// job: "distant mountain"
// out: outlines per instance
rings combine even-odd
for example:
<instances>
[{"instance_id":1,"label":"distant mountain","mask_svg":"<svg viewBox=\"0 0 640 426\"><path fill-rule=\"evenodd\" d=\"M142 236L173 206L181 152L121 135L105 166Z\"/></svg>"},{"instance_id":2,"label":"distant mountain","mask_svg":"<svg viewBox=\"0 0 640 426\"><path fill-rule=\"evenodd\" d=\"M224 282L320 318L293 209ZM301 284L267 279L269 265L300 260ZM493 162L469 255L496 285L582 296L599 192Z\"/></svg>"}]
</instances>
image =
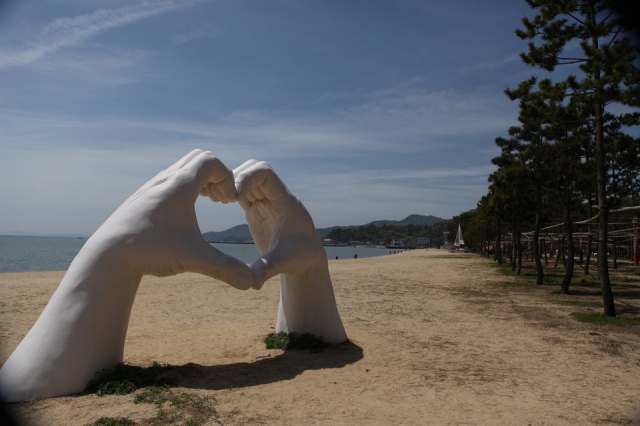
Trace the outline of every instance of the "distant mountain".
<instances>
[{"instance_id":1,"label":"distant mountain","mask_svg":"<svg viewBox=\"0 0 640 426\"><path fill-rule=\"evenodd\" d=\"M401 226L414 225L432 225L444 221L445 219L437 217L431 215L427 216L423 215L413 214L408 216L404 219L400 221L390 220L381 220L372 222L366 225L372 224L378 227L385 225Z\"/></svg>"},{"instance_id":2,"label":"distant mountain","mask_svg":"<svg viewBox=\"0 0 640 426\"><path fill-rule=\"evenodd\" d=\"M353 226L331 226L333 227L323 228L317 228L316 230L320 238L323 238L330 233L333 229L340 228L349 228Z\"/></svg>"},{"instance_id":3,"label":"distant mountain","mask_svg":"<svg viewBox=\"0 0 640 426\"><path fill-rule=\"evenodd\" d=\"M248 224L241 224L243 225L238 225L227 230L219 232L211 232L203 233L204 239L209 242L246 242L254 240L250 233Z\"/></svg>"},{"instance_id":4,"label":"distant mountain","mask_svg":"<svg viewBox=\"0 0 640 426\"><path fill-rule=\"evenodd\" d=\"M205 240L209 242L246 242L254 240L250 233L248 225L244 224L236 226L224 231L218 232L212 232L202 233ZM411 224L416 225L432 225L447 220L438 217L413 214L400 221L390 220L384 220L374 221L364 225L356 225L363 226L373 225L377 227L381 227L386 224L388 226L406 226ZM349 226L334 226L326 228L317 228L316 230L320 238L323 238L330 233L333 229L340 228L351 228L355 225Z\"/></svg>"},{"instance_id":5,"label":"distant mountain","mask_svg":"<svg viewBox=\"0 0 640 426\"><path fill-rule=\"evenodd\" d=\"M346 229L358 226L366 226L373 225L377 227L381 227L385 225L390 226L424 225L432 225L447 220L445 219L429 215L427 216L423 215L413 214L408 216L404 219L399 221L393 220L380 220L371 222L364 225L336 226L325 228L320 228L316 230L322 239L334 229L339 228Z\"/></svg>"}]
</instances>

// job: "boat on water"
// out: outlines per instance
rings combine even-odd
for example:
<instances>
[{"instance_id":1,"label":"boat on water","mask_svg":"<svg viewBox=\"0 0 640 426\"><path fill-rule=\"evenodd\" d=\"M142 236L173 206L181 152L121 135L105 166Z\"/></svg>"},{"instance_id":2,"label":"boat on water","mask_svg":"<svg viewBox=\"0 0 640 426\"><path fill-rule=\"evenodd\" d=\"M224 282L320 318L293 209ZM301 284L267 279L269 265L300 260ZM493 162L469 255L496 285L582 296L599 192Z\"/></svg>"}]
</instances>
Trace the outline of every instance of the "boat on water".
<instances>
[{"instance_id":1,"label":"boat on water","mask_svg":"<svg viewBox=\"0 0 640 426\"><path fill-rule=\"evenodd\" d=\"M454 241L453 245L450 250L450 252L457 253L465 253L469 252L469 250L465 248L465 245L464 240L462 234L461 225L459 224L455 240Z\"/></svg>"}]
</instances>

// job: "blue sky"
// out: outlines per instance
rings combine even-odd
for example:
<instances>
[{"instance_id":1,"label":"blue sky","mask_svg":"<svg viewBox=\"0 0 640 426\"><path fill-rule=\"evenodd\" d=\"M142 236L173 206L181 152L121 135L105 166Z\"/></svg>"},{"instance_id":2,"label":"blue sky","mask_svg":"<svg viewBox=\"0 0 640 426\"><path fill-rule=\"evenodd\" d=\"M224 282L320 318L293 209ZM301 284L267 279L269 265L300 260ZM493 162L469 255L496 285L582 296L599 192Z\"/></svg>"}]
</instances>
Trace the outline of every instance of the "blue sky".
<instances>
[{"instance_id":1,"label":"blue sky","mask_svg":"<svg viewBox=\"0 0 640 426\"><path fill-rule=\"evenodd\" d=\"M517 107L502 92L536 72L520 62L518 55L527 46L513 34L523 16L533 14L524 1L436 1L186 0L140 1L18 0L0 3L0 229L0 234L91 234L138 186L194 148L212 150L231 169L251 158L268 161L309 209L317 227L358 224L380 219L400 219L414 213L447 218L473 208L487 189L487 175L494 170L489 160L499 152L492 141L516 123ZM220 231L245 221L239 205L220 205L203 198L196 205L202 231Z\"/></svg>"}]
</instances>

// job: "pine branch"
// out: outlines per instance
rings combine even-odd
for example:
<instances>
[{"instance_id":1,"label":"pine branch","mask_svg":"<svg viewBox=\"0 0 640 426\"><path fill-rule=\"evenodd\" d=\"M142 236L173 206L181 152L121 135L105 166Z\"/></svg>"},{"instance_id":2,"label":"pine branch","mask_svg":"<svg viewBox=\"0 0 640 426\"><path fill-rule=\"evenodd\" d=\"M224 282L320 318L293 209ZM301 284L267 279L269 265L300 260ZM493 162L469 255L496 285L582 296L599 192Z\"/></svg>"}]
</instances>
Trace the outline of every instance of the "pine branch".
<instances>
[{"instance_id":1,"label":"pine branch","mask_svg":"<svg viewBox=\"0 0 640 426\"><path fill-rule=\"evenodd\" d=\"M616 31L615 33L609 42L607 43L606 48L609 48L614 41L615 41L617 37L620 33L622 29L621 30L621 26L618 26Z\"/></svg>"},{"instance_id":2,"label":"pine branch","mask_svg":"<svg viewBox=\"0 0 640 426\"><path fill-rule=\"evenodd\" d=\"M568 17L569 16L579 23L584 26L585 24L586 23L576 17L571 13L567 12Z\"/></svg>"},{"instance_id":3,"label":"pine branch","mask_svg":"<svg viewBox=\"0 0 640 426\"><path fill-rule=\"evenodd\" d=\"M612 11L598 24L604 24L612 15L613 17L614 12Z\"/></svg>"}]
</instances>

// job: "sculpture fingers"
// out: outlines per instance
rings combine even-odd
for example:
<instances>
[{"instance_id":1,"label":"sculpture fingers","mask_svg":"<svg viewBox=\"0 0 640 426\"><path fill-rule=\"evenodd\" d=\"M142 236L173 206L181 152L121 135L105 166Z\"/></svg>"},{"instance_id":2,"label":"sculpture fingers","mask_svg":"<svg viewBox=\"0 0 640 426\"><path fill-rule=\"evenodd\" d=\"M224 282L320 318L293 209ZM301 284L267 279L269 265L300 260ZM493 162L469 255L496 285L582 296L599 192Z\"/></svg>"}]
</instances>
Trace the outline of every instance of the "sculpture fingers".
<instances>
[{"instance_id":1,"label":"sculpture fingers","mask_svg":"<svg viewBox=\"0 0 640 426\"><path fill-rule=\"evenodd\" d=\"M242 172L248 169L258 162L258 161L254 159L251 159L246 161L242 164L233 170L234 176L238 175Z\"/></svg>"},{"instance_id":2,"label":"sculpture fingers","mask_svg":"<svg viewBox=\"0 0 640 426\"><path fill-rule=\"evenodd\" d=\"M234 257L227 255L216 249L203 240L189 244L188 250L183 257L183 264L186 271L194 272L209 276L213 278L224 282L240 290L245 290L251 287L254 283L254 275L247 265Z\"/></svg>"},{"instance_id":3,"label":"sculpture fingers","mask_svg":"<svg viewBox=\"0 0 640 426\"><path fill-rule=\"evenodd\" d=\"M234 170L234 176L238 201L245 210L258 201L266 199L270 201L275 201L289 194L289 190L279 177L273 170L269 163L262 161L250 160Z\"/></svg>"},{"instance_id":4,"label":"sculpture fingers","mask_svg":"<svg viewBox=\"0 0 640 426\"><path fill-rule=\"evenodd\" d=\"M179 160L174 163L173 165L166 169L167 171L180 169L184 167L188 164L195 158L200 155L203 151L202 149L194 149Z\"/></svg>"},{"instance_id":5,"label":"sculpture fingers","mask_svg":"<svg viewBox=\"0 0 640 426\"><path fill-rule=\"evenodd\" d=\"M197 195L204 195L208 196L214 201L220 201L225 203L230 201L234 201L236 197L236 193L232 171L224 165L225 164L210 151L201 151L195 155L190 157L188 163L184 163L182 168L187 180L186 184L192 185L193 193Z\"/></svg>"}]
</instances>

